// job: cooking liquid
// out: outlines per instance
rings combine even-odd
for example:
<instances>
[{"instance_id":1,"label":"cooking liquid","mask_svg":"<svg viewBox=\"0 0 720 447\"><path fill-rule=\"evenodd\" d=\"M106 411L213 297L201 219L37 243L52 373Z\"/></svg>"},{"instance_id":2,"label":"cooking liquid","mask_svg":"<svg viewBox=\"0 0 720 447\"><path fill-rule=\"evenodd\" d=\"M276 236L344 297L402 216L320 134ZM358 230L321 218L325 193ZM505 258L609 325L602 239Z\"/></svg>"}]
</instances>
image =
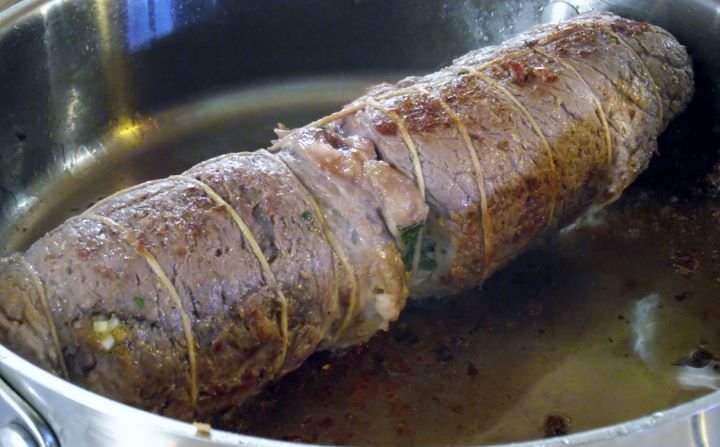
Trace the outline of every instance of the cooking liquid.
<instances>
[{"instance_id":1,"label":"cooking liquid","mask_svg":"<svg viewBox=\"0 0 720 447\"><path fill-rule=\"evenodd\" d=\"M531 250L487 281L483 288L458 297L411 303L388 333L378 334L368 345L337 356L320 354L260 397L239 419L242 430L256 435L323 443L370 445L473 445L528 440L564 431L577 432L648 415L702 395L708 391L680 387L678 379L694 366L712 383L717 379L708 353L720 353L720 231L720 203L702 198L688 203L674 203L674 198L645 191L632 191L619 202Z\"/></svg>"},{"instance_id":2,"label":"cooking liquid","mask_svg":"<svg viewBox=\"0 0 720 447\"><path fill-rule=\"evenodd\" d=\"M485 283L481 290L472 290L461 296L410 303L389 332L379 334L366 345L338 354L321 353L238 411L213 424L255 435L317 443L375 445L462 445L519 441L600 427L660 411L707 393L708 389L687 389L677 382L689 363L699 367L714 384L712 353L720 353L720 231L720 204L704 197L682 202L665 193L634 189L615 204L534 247ZM1 227L5 252L22 248L49 229L113 191L148 179L177 173L196 162L221 153L267 146L277 121L296 126L315 119L360 95L375 79L308 80L222 95L159 112L154 117L136 117L83 153L91 154L64 168L71 172L35 198L35 205Z\"/></svg>"}]
</instances>

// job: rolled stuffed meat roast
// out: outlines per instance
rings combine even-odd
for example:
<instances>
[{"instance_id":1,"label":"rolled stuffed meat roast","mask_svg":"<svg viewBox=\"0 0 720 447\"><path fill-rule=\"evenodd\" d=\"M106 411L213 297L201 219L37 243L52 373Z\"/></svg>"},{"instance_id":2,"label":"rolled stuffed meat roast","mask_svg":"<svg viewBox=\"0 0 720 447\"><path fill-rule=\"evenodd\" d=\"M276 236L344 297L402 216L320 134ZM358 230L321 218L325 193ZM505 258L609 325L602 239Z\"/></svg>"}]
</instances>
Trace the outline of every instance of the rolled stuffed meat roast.
<instances>
[{"instance_id":1,"label":"rolled stuffed meat roast","mask_svg":"<svg viewBox=\"0 0 720 447\"><path fill-rule=\"evenodd\" d=\"M656 147L656 138L689 101L693 90L691 62L685 50L669 33L657 27L607 14L592 14L557 25L539 26L501 45L470 52L434 74L377 86L342 110L297 130L278 129L278 138L268 149L223 155L170 178L148 182L114 194L40 238L26 251L0 260L0 342L36 364L89 389L131 405L187 420L210 417L238 404L299 365L316 350L340 348L364 342L399 316L407 297L443 296L476 286L546 232L568 224L587 211L614 201L647 165Z\"/></svg>"}]
</instances>

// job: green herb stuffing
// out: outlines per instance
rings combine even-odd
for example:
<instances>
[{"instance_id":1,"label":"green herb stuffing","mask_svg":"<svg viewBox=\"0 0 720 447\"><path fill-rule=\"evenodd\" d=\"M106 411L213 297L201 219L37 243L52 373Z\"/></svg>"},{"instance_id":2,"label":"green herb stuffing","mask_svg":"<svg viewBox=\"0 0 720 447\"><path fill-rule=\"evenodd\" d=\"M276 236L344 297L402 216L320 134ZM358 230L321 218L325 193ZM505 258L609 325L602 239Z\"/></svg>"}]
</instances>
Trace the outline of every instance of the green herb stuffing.
<instances>
[{"instance_id":1,"label":"green herb stuffing","mask_svg":"<svg viewBox=\"0 0 720 447\"><path fill-rule=\"evenodd\" d=\"M144 306L145 301L143 297L139 296L138 296L134 298L134 302L137 307L141 309L145 307Z\"/></svg>"},{"instance_id":2,"label":"green herb stuffing","mask_svg":"<svg viewBox=\"0 0 720 447\"><path fill-rule=\"evenodd\" d=\"M422 224L416 224L411 226L400 229L400 238L402 245L403 249L407 250L409 247L411 254L413 249L419 235L420 231L422 227Z\"/></svg>"},{"instance_id":3,"label":"green herb stuffing","mask_svg":"<svg viewBox=\"0 0 720 447\"><path fill-rule=\"evenodd\" d=\"M313 219L313 217L310 211L308 210L306 210L302 212L301 217L305 222L311 222Z\"/></svg>"},{"instance_id":4,"label":"green herb stuffing","mask_svg":"<svg viewBox=\"0 0 720 447\"><path fill-rule=\"evenodd\" d=\"M402 256L406 271L410 272L412 268L415 246L419 236L423 224L416 224L399 230L400 241L402 252ZM421 270L431 271L438 265L431 254L434 252L434 243L427 239L422 242L419 264Z\"/></svg>"}]
</instances>

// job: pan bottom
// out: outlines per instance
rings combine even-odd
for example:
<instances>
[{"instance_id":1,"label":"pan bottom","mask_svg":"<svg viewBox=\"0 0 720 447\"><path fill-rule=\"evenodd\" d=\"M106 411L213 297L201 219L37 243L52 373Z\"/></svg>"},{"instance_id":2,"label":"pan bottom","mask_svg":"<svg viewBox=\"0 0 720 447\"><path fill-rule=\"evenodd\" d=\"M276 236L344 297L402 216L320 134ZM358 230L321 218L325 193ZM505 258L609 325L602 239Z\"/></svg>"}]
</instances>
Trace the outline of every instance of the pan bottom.
<instances>
[{"instance_id":1,"label":"pan bottom","mask_svg":"<svg viewBox=\"0 0 720 447\"><path fill-rule=\"evenodd\" d=\"M388 333L377 335L369 344L338 355L320 354L223 424L234 429L261 436L326 444L383 445L480 445L521 441L602 427L655 413L705 394L720 383L713 353L720 353L720 298L720 204L707 198L681 202L669 194L635 188L619 202L538 245L486 282L483 288L454 298L411 303Z\"/></svg>"}]
</instances>

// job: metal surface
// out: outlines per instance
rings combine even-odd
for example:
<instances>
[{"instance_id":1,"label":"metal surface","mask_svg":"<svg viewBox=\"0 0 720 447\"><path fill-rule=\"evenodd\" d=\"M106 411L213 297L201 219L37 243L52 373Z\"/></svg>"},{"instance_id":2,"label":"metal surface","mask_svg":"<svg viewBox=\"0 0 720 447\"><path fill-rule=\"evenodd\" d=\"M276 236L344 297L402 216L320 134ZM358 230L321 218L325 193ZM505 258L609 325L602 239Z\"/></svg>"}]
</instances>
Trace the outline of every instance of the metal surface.
<instances>
[{"instance_id":1,"label":"metal surface","mask_svg":"<svg viewBox=\"0 0 720 447\"><path fill-rule=\"evenodd\" d=\"M0 378L0 447L10 446L15 447L58 447L57 441L53 433L39 414L31 407L6 383Z\"/></svg>"},{"instance_id":2,"label":"metal surface","mask_svg":"<svg viewBox=\"0 0 720 447\"><path fill-rule=\"evenodd\" d=\"M0 373L34 408L41 409L50 424L54 427L61 446L191 446L195 447L219 445L280 446L284 444L214 431L209 436L199 433L193 425L146 413L93 394L48 374L26 362L0 346Z\"/></svg>"},{"instance_id":3,"label":"metal surface","mask_svg":"<svg viewBox=\"0 0 720 447\"><path fill-rule=\"evenodd\" d=\"M540 20L545 0L488 2L482 0L435 2L403 0L330 1L326 0L248 2L236 0L26 0L0 13L0 241L0 253L20 249L66 216L70 198L97 199L97 192L79 188L73 179L90 177L100 191L121 187L229 150L266 144L270 128L265 119L256 128L227 129L229 118L252 108L254 98L243 89L270 81L312 79L303 88L318 114L353 96L372 73L426 72L473 48L504 39ZM187 446L242 445L277 447L291 444L216 431L205 437L191 425L152 415L94 395L48 374L0 347L0 376L47 421L61 446ZM715 147L720 137L720 2L710 0L567 1L546 13L546 20L557 20L575 10L606 9L665 26L688 46L696 62L698 92L693 123L698 138ZM640 420L557 439L521 444L515 446L705 446L720 445L720 393L714 394ZM176 165L157 167L178 138L194 134L202 151L189 151ZM277 95L278 119L297 125L297 108L309 102L288 103L276 89L264 96ZM331 76L348 82L327 87L316 76ZM687 159L704 161L705 153L685 154ZM20 443L24 436L0 431ZM38 442L31 428L20 424Z\"/></svg>"},{"instance_id":4,"label":"metal surface","mask_svg":"<svg viewBox=\"0 0 720 447\"><path fill-rule=\"evenodd\" d=\"M36 447L37 445L28 433L23 429L15 424L11 424L0 429L0 446L7 447Z\"/></svg>"}]
</instances>

